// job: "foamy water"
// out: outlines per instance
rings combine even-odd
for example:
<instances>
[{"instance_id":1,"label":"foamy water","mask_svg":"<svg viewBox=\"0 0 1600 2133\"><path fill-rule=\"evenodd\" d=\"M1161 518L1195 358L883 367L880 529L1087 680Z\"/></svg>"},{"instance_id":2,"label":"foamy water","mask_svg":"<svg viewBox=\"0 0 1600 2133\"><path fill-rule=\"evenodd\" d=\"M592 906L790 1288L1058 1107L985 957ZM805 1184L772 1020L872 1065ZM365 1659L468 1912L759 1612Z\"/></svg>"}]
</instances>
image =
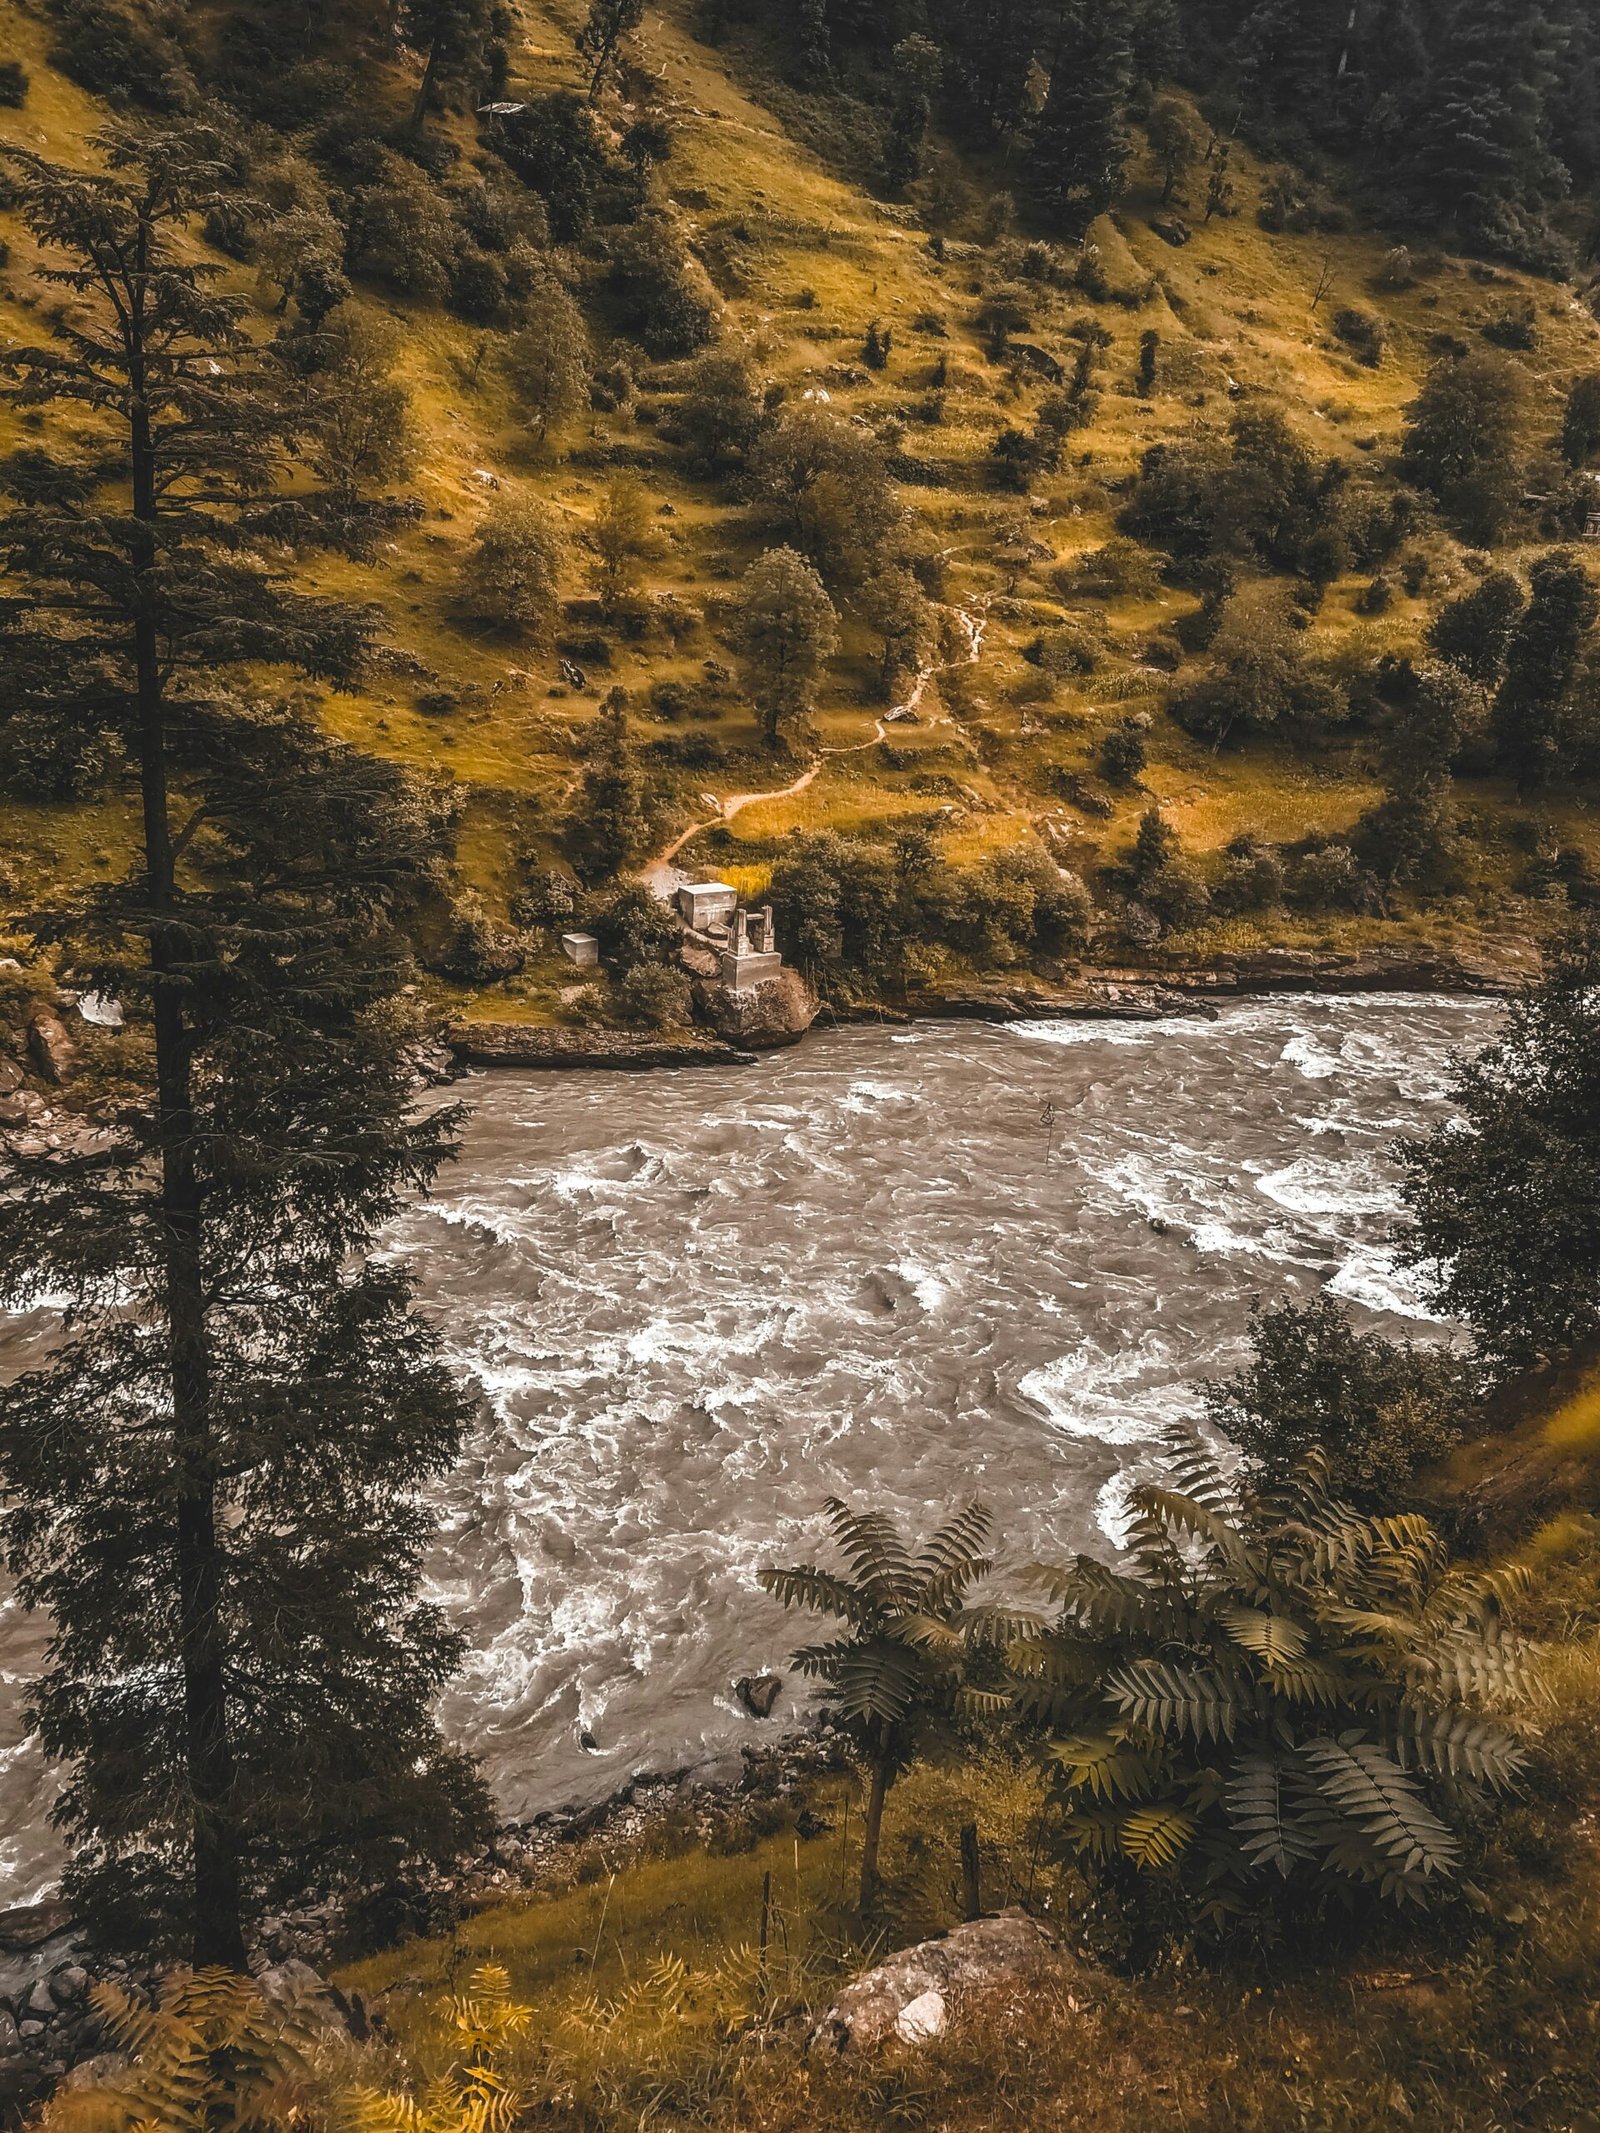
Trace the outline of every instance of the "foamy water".
<instances>
[{"instance_id":1,"label":"foamy water","mask_svg":"<svg viewBox=\"0 0 1600 2133\"><path fill-rule=\"evenodd\" d=\"M755 1588L756 1566L811 1553L828 1494L883 1508L916 1529L973 1494L990 1503L1009 1560L1116 1543L1127 1484L1153 1467L1163 1429L1198 1412L1197 1381L1239 1362L1251 1299L1334 1291L1387 1330L1442 1334L1390 1258L1394 1139L1441 1116L1449 1053L1485 1042L1496 1014L1485 1002L1370 996L1237 1002L1214 1020L860 1029L826 1034L751 1068L624 1076L496 1073L464 1085L474 1109L462 1159L397 1227L392 1247L413 1264L455 1361L482 1384L485 1400L458 1470L436 1493L443 1528L431 1578L473 1645L443 1713L450 1732L480 1752L507 1813L605 1795L637 1770L713 1762L761 1733L732 1694L738 1675L781 1663L803 1630ZM20 1688L43 1650L43 1626L0 1610L0 1900L22 1900L51 1876L47 1774L21 1735Z\"/></svg>"}]
</instances>

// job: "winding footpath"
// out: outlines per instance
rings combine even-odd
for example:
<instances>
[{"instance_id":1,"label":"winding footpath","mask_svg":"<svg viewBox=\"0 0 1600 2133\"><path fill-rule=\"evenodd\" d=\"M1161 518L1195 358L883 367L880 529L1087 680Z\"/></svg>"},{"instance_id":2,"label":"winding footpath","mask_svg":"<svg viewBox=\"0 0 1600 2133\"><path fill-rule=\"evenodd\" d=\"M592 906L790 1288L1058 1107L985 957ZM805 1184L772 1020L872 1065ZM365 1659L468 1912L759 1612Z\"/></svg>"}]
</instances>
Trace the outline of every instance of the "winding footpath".
<instances>
[{"instance_id":1,"label":"winding footpath","mask_svg":"<svg viewBox=\"0 0 1600 2133\"><path fill-rule=\"evenodd\" d=\"M867 751L883 740L890 725L915 719L928 687L938 674L960 664L975 665L982 656L987 600L975 612L960 608L951 611L968 639L965 660L936 661L921 667L906 700L875 720L872 734L863 742L819 749L816 760L792 782L779 789L731 794L717 802L717 812L689 826L640 870L638 879L664 901L670 898L681 871L674 865L681 850L708 829L730 823L747 808L758 803L791 798L810 786L830 759ZM932 723L952 724L948 717Z\"/></svg>"}]
</instances>

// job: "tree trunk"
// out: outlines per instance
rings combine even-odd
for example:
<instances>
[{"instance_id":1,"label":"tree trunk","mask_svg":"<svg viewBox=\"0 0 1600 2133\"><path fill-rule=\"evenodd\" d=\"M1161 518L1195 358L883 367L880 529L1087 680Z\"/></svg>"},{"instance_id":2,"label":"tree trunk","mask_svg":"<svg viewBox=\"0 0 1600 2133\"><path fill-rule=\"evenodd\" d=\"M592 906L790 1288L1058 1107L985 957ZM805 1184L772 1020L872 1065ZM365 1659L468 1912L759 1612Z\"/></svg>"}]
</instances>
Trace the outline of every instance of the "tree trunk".
<instances>
[{"instance_id":1,"label":"tree trunk","mask_svg":"<svg viewBox=\"0 0 1600 2133\"><path fill-rule=\"evenodd\" d=\"M878 1864L883 1814L890 1783L890 1750L887 1738L883 1736L873 1767L865 1820L859 1894L859 1908L864 1915L872 1909L878 1886Z\"/></svg>"},{"instance_id":2,"label":"tree trunk","mask_svg":"<svg viewBox=\"0 0 1600 2133\"><path fill-rule=\"evenodd\" d=\"M152 919L150 937L168 1362L173 1406L174 1493L179 1597L179 1641L184 1687L186 1769L192 1825L192 1959L195 1965L246 1969L233 1812L234 1775L222 1658L222 1553L217 1533L215 1455L210 1424L210 1367L202 1268L203 1193L196 1172L190 1045L179 988L182 938L169 919L175 895L167 781L164 691L156 613L156 464L145 392L143 282L128 321L134 567L140 589L135 624L135 662L139 725L139 767L147 880Z\"/></svg>"},{"instance_id":3,"label":"tree trunk","mask_svg":"<svg viewBox=\"0 0 1600 2133\"><path fill-rule=\"evenodd\" d=\"M440 62L444 33L442 26L433 39L410 122L410 132L420 131L431 100Z\"/></svg>"}]
</instances>

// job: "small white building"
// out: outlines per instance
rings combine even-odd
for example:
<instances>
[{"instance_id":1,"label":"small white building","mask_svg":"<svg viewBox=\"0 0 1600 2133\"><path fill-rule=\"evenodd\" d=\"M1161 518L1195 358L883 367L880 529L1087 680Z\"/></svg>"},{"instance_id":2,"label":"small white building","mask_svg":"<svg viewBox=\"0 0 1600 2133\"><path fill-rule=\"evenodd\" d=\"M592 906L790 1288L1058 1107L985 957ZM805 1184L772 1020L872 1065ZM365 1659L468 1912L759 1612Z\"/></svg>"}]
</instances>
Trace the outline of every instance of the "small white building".
<instances>
[{"instance_id":1,"label":"small white building","mask_svg":"<svg viewBox=\"0 0 1600 2133\"><path fill-rule=\"evenodd\" d=\"M729 885L715 880L680 886L675 898L679 913L688 929L697 932L705 932L713 925L730 926L738 906L738 893Z\"/></svg>"},{"instance_id":2,"label":"small white building","mask_svg":"<svg viewBox=\"0 0 1600 2133\"><path fill-rule=\"evenodd\" d=\"M562 935L560 943L563 954L575 965L581 968L597 967L599 961L599 946L597 938L591 934L580 932L569 932Z\"/></svg>"}]
</instances>

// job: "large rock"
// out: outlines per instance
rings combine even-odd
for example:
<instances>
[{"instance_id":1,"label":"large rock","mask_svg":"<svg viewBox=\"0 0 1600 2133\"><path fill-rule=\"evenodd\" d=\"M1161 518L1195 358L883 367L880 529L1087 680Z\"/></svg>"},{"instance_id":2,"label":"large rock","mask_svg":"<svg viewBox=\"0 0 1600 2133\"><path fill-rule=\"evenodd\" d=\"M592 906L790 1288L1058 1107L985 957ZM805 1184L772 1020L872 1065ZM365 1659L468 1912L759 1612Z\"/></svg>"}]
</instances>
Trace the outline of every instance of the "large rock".
<instances>
[{"instance_id":1,"label":"large rock","mask_svg":"<svg viewBox=\"0 0 1600 2133\"><path fill-rule=\"evenodd\" d=\"M1066 1948L1057 1936L1020 1910L1009 1910L959 1926L944 1936L902 1950L849 1985L812 2031L808 2047L825 2052L872 2051L892 2042L916 2046L942 2034L967 2003L999 1993L1018 1998L1045 1985L1073 1989L1072 1998L1080 2006L1096 1996L1097 1972Z\"/></svg>"},{"instance_id":2,"label":"large rock","mask_svg":"<svg viewBox=\"0 0 1600 2133\"><path fill-rule=\"evenodd\" d=\"M646 1034L589 1028L579 1029L464 1021L449 1028L445 1040L453 1056L464 1064L489 1067L506 1066L552 1070L614 1069L633 1070L750 1063L750 1054L701 1032Z\"/></svg>"},{"instance_id":3,"label":"large rock","mask_svg":"<svg viewBox=\"0 0 1600 2133\"><path fill-rule=\"evenodd\" d=\"M797 971L787 966L752 986L735 990L724 985L708 983L696 987L697 1006L723 1040L749 1050L773 1049L797 1043L811 1026L819 1010L818 998Z\"/></svg>"},{"instance_id":4,"label":"large rock","mask_svg":"<svg viewBox=\"0 0 1600 2133\"><path fill-rule=\"evenodd\" d=\"M77 1048L59 1017L42 1009L33 1016L28 1030L28 1049L39 1073L47 1081L59 1085L70 1078L77 1061Z\"/></svg>"}]
</instances>

